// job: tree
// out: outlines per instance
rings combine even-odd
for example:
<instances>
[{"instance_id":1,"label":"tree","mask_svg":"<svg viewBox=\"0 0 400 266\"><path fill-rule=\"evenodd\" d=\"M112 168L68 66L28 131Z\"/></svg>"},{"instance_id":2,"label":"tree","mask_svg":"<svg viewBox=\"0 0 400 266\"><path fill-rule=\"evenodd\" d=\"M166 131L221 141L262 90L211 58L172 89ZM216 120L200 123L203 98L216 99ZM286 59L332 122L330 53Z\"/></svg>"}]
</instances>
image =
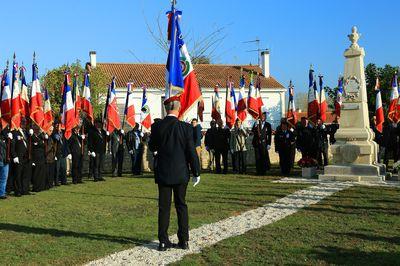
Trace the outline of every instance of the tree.
<instances>
[{"instance_id":1,"label":"tree","mask_svg":"<svg viewBox=\"0 0 400 266\"><path fill-rule=\"evenodd\" d=\"M376 78L379 74L380 87L381 91L382 103L385 114L388 108L390 96L391 83L395 72L398 68L397 66L386 65L382 68L383 67L377 67L375 64L371 63L365 67L366 83L367 91L368 105L370 116L371 118L375 113L375 102L376 96L375 92Z\"/></svg>"},{"instance_id":2,"label":"tree","mask_svg":"<svg viewBox=\"0 0 400 266\"><path fill-rule=\"evenodd\" d=\"M84 67L82 67L78 59L76 62L69 66L65 64L57 68L48 71L44 77L42 77L42 83L48 90L51 101L53 113L54 113L56 118L60 118L60 108L62 100L62 88L64 81L64 74L67 69L71 72L71 77L76 73L79 78L78 82L81 89L83 85L83 78L85 71ZM110 81L110 77L109 77L99 68L94 68L91 72L90 78L91 84L91 102L93 106L94 116L96 117L102 114L102 112L104 109L105 101L105 97L107 90L107 85Z\"/></svg>"},{"instance_id":3,"label":"tree","mask_svg":"<svg viewBox=\"0 0 400 266\"><path fill-rule=\"evenodd\" d=\"M301 112L307 111L308 103L308 93L302 92L299 92L295 93L295 98L294 96L295 104L296 108L297 108L303 111Z\"/></svg>"}]
</instances>

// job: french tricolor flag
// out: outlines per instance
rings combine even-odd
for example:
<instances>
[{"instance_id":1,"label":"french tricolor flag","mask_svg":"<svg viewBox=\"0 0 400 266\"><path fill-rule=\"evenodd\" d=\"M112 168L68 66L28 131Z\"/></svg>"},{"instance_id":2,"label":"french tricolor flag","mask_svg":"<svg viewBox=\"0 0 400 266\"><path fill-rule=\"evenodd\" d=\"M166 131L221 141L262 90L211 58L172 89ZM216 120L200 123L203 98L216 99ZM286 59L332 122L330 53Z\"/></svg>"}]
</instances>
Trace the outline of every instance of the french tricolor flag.
<instances>
[{"instance_id":1,"label":"french tricolor flag","mask_svg":"<svg viewBox=\"0 0 400 266\"><path fill-rule=\"evenodd\" d=\"M246 103L245 86L245 80L244 75L242 75L240 80L239 91L239 95L237 107L237 115L240 120L243 121L247 118L247 110L246 112L247 107Z\"/></svg>"},{"instance_id":2,"label":"french tricolor flag","mask_svg":"<svg viewBox=\"0 0 400 266\"><path fill-rule=\"evenodd\" d=\"M8 74L8 66L4 71L3 78L2 76L1 93L1 120L2 128L4 128L9 125L10 125L11 115L11 95L10 82Z\"/></svg>"},{"instance_id":3,"label":"french tricolor flag","mask_svg":"<svg viewBox=\"0 0 400 266\"><path fill-rule=\"evenodd\" d=\"M128 83L127 86L127 92L125 109L124 113L126 122L133 128L136 126L135 116L134 97L132 87L132 83Z\"/></svg>"},{"instance_id":4,"label":"french tricolor flag","mask_svg":"<svg viewBox=\"0 0 400 266\"><path fill-rule=\"evenodd\" d=\"M75 121L76 119L75 125L79 125L80 119L80 115L82 103L81 102L80 92L78 78L78 74L76 73L74 74L73 85L73 89L72 93L75 109Z\"/></svg>"},{"instance_id":5,"label":"french tricolor flag","mask_svg":"<svg viewBox=\"0 0 400 266\"><path fill-rule=\"evenodd\" d=\"M107 102L108 104L107 108L106 121L106 130L110 133L112 133L115 129L119 130L121 129L121 125L119 113L117 103L116 93L115 89L116 85L116 80L114 76L111 83L111 84L109 88L109 98Z\"/></svg>"},{"instance_id":6,"label":"french tricolor flag","mask_svg":"<svg viewBox=\"0 0 400 266\"><path fill-rule=\"evenodd\" d=\"M311 68L309 71L309 80L308 101L308 108L307 115L309 120L312 124L316 124L318 118L319 110L319 99L317 87L316 82L314 79L314 70Z\"/></svg>"},{"instance_id":7,"label":"french tricolor flag","mask_svg":"<svg viewBox=\"0 0 400 266\"><path fill-rule=\"evenodd\" d=\"M259 75L257 75L256 91L257 95L257 103L258 107L259 117L261 117L262 112L263 114L263 109L264 105L261 94L261 80Z\"/></svg>"},{"instance_id":8,"label":"french tricolor flag","mask_svg":"<svg viewBox=\"0 0 400 266\"><path fill-rule=\"evenodd\" d=\"M248 101L247 107L250 114L254 119L258 119L259 117L259 108L260 110L258 103L258 90L254 87L253 80L253 74L251 73L249 88L248 97L247 101Z\"/></svg>"},{"instance_id":9,"label":"french tricolor flag","mask_svg":"<svg viewBox=\"0 0 400 266\"><path fill-rule=\"evenodd\" d=\"M212 98L212 110L211 115L212 119L216 120L217 122L220 118L221 119L220 101L219 90L219 85L217 84L214 88L214 94Z\"/></svg>"},{"instance_id":10,"label":"french tricolor flag","mask_svg":"<svg viewBox=\"0 0 400 266\"><path fill-rule=\"evenodd\" d=\"M321 74L319 77L320 95L320 115L319 117L323 123L324 122L326 121L326 114L328 106L327 104L326 97L325 89L323 85L323 77Z\"/></svg>"},{"instance_id":11,"label":"french tricolor flag","mask_svg":"<svg viewBox=\"0 0 400 266\"><path fill-rule=\"evenodd\" d=\"M297 116L295 104L294 99L294 87L292 83L292 81L290 81L289 88L289 99L287 116L287 120L291 127L294 128L296 127L297 121Z\"/></svg>"},{"instance_id":12,"label":"french tricolor flag","mask_svg":"<svg viewBox=\"0 0 400 266\"><path fill-rule=\"evenodd\" d=\"M147 102L147 93L146 95L147 88L144 86L142 87L143 91L142 104L141 109L140 122L143 127L148 131L150 130L152 122L152 120L150 112L150 108Z\"/></svg>"},{"instance_id":13,"label":"french tricolor flag","mask_svg":"<svg viewBox=\"0 0 400 266\"><path fill-rule=\"evenodd\" d=\"M383 109L382 102L380 87L379 79L377 76L375 88L376 98L375 112L376 120L376 125L375 125L377 130L382 133L383 129L384 117L384 113Z\"/></svg>"},{"instance_id":14,"label":"french tricolor flag","mask_svg":"<svg viewBox=\"0 0 400 266\"><path fill-rule=\"evenodd\" d=\"M67 71L65 74L64 83L63 93L62 106L62 115L61 119L62 125L65 130L65 138L68 139L71 137L73 128L75 127L75 111L71 88L70 83L70 75Z\"/></svg>"},{"instance_id":15,"label":"french tricolor flag","mask_svg":"<svg viewBox=\"0 0 400 266\"><path fill-rule=\"evenodd\" d=\"M11 130L16 130L20 129L21 123L21 98L20 94L21 94L19 83L18 72L18 65L15 61L15 53L14 56L13 69L12 86L12 90L11 111Z\"/></svg>"},{"instance_id":16,"label":"french tricolor flag","mask_svg":"<svg viewBox=\"0 0 400 266\"><path fill-rule=\"evenodd\" d=\"M395 73L392 80L392 85L391 89L390 102L388 110L388 119L391 121L396 123L399 119L400 114L399 113L400 108L398 104L399 97L398 88L397 73Z\"/></svg>"},{"instance_id":17,"label":"french tricolor flag","mask_svg":"<svg viewBox=\"0 0 400 266\"><path fill-rule=\"evenodd\" d=\"M34 61L32 67L32 84L31 93L30 108L30 112L29 110L31 121L33 122L42 129L44 119L43 104L43 98L41 90L41 87L38 75L38 68L34 57Z\"/></svg>"},{"instance_id":18,"label":"french tricolor flag","mask_svg":"<svg viewBox=\"0 0 400 266\"><path fill-rule=\"evenodd\" d=\"M234 126L236 118L236 98L233 86L233 82L229 81L227 84L226 97L225 111L226 125L230 128L232 128Z\"/></svg>"},{"instance_id":19,"label":"french tricolor flag","mask_svg":"<svg viewBox=\"0 0 400 266\"><path fill-rule=\"evenodd\" d=\"M53 125L53 118L51 105L50 98L48 92L48 91L45 87L44 89L44 116L43 131L49 134L50 129Z\"/></svg>"},{"instance_id":20,"label":"french tricolor flag","mask_svg":"<svg viewBox=\"0 0 400 266\"><path fill-rule=\"evenodd\" d=\"M86 115L89 121L93 124L94 120L93 109L93 107L91 103L91 99L90 82L90 74L88 73L86 73L84 77L84 83L82 97L81 103L82 105L82 110Z\"/></svg>"},{"instance_id":21,"label":"french tricolor flag","mask_svg":"<svg viewBox=\"0 0 400 266\"><path fill-rule=\"evenodd\" d=\"M29 104L30 102L28 92L28 88L25 76L25 68L23 65L20 69L20 78L19 76L21 83L21 96L20 94L21 102L21 115L26 118L29 117Z\"/></svg>"},{"instance_id":22,"label":"french tricolor flag","mask_svg":"<svg viewBox=\"0 0 400 266\"><path fill-rule=\"evenodd\" d=\"M336 93L335 106L335 113L337 117L340 117L341 113L341 107L343 100L343 77L340 77L338 83L338 89Z\"/></svg>"}]
</instances>

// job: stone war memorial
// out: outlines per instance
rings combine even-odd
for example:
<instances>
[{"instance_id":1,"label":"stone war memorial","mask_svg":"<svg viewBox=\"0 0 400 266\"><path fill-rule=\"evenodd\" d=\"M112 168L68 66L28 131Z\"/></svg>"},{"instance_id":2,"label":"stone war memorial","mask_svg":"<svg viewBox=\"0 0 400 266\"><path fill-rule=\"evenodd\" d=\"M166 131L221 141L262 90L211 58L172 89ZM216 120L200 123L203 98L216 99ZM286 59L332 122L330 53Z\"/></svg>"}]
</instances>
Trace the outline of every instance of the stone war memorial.
<instances>
[{"instance_id":1,"label":"stone war memorial","mask_svg":"<svg viewBox=\"0 0 400 266\"><path fill-rule=\"evenodd\" d=\"M331 151L333 156L332 163L324 168L324 174L319 176L319 180L342 181L382 181L385 177L385 170L384 166L377 163L378 144L373 141L374 135L370 127L367 99L366 80L364 68L365 49L359 46L358 41L361 35L355 26L352 29L352 33L348 35L351 45L344 53L345 58L344 77L344 88L341 119L340 120L340 127L336 135L337 142L331 146Z\"/></svg>"}]
</instances>

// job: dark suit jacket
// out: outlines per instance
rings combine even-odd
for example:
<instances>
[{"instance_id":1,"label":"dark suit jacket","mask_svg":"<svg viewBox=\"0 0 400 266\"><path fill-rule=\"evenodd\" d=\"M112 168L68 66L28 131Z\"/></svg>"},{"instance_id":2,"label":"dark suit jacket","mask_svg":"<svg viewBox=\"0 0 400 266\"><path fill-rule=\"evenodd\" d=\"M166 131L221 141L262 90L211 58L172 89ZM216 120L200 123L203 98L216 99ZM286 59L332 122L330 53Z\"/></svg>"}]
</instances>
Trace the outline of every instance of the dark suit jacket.
<instances>
[{"instance_id":1,"label":"dark suit jacket","mask_svg":"<svg viewBox=\"0 0 400 266\"><path fill-rule=\"evenodd\" d=\"M33 134L31 137L31 154L32 162L36 164L36 165L45 163L45 151L44 136L42 133L38 135Z\"/></svg>"},{"instance_id":2,"label":"dark suit jacket","mask_svg":"<svg viewBox=\"0 0 400 266\"><path fill-rule=\"evenodd\" d=\"M88 145L88 150L97 154L103 154L106 152L107 138L106 132L103 129L99 131L98 129L93 126L89 128Z\"/></svg>"},{"instance_id":3,"label":"dark suit jacket","mask_svg":"<svg viewBox=\"0 0 400 266\"><path fill-rule=\"evenodd\" d=\"M168 116L160 121L156 122L152 125L151 132L152 132L149 143L149 149L153 152L157 152L157 163L155 171L155 180L157 184L169 185L184 184L189 182L190 177L189 170L189 166L194 176L199 176L200 172L200 165L198 157L194 147L193 136L193 127L185 122L179 121L176 117Z\"/></svg>"},{"instance_id":4,"label":"dark suit jacket","mask_svg":"<svg viewBox=\"0 0 400 266\"><path fill-rule=\"evenodd\" d=\"M82 154L82 141L81 137L74 133L73 133L68 141L69 146L69 150L70 150L72 155Z\"/></svg>"},{"instance_id":5,"label":"dark suit jacket","mask_svg":"<svg viewBox=\"0 0 400 266\"><path fill-rule=\"evenodd\" d=\"M23 135L20 131L14 131L13 134L13 140L11 144L11 152L10 150L11 159L18 157L21 164L26 163L29 159L28 149L29 141L26 137L24 133Z\"/></svg>"},{"instance_id":6,"label":"dark suit jacket","mask_svg":"<svg viewBox=\"0 0 400 266\"><path fill-rule=\"evenodd\" d=\"M270 123L265 121L265 123L261 122L262 123L262 127L259 131L259 121L253 126L252 131L254 136L252 142L253 147L256 147L260 145L265 148L266 148L267 145L271 146L272 134L272 128Z\"/></svg>"}]
</instances>

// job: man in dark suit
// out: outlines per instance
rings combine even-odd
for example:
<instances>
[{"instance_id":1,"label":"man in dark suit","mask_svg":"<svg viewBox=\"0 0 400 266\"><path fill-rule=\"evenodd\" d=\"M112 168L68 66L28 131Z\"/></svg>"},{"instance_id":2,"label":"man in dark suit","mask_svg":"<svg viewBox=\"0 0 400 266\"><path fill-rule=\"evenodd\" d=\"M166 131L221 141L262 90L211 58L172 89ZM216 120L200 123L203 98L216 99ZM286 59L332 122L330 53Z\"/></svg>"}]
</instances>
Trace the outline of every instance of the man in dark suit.
<instances>
[{"instance_id":1,"label":"man in dark suit","mask_svg":"<svg viewBox=\"0 0 400 266\"><path fill-rule=\"evenodd\" d=\"M32 169L32 188L33 192L38 192L42 191L46 189L46 168L45 161L46 163L45 156L45 140L44 135L41 131L40 127L35 124L32 124L33 130L30 130L31 140L31 147Z\"/></svg>"},{"instance_id":2,"label":"man in dark suit","mask_svg":"<svg viewBox=\"0 0 400 266\"><path fill-rule=\"evenodd\" d=\"M112 164L112 176L115 177L117 176L120 177L122 176L122 172L124 155L124 135L125 133L123 129L119 130L114 130L111 134L110 139L111 137L111 142Z\"/></svg>"},{"instance_id":3,"label":"man in dark suit","mask_svg":"<svg viewBox=\"0 0 400 266\"><path fill-rule=\"evenodd\" d=\"M85 136L79 134L79 130L80 128L78 126L73 129L73 133L68 141L69 147L72 157L72 165L71 169L72 177L72 183L75 184L83 183L82 178L82 169L83 161L82 146L82 142L85 138Z\"/></svg>"},{"instance_id":4,"label":"man in dark suit","mask_svg":"<svg viewBox=\"0 0 400 266\"><path fill-rule=\"evenodd\" d=\"M302 125L297 128L297 135L296 146L299 151L300 149L301 155L302 153L302 158L312 158L316 159L317 155L316 150L317 152L316 130L310 125L308 120L306 117L302 117L301 120L301 124Z\"/></svg>"},{"instance_id":5,"label":"man in dark suit","mask_svg":"<svg viewBox=\"0 0 400 266\"><path fill-rule=\"evenodd\" d=\"M216 130L215 139L215 156L216 172L217 174L221 174L221 156L222 158L223 165L223 169L222 173L227 175L228 169L228 153L230 146L230 132L229 128L223 126L222 118L217 121L218 126Z\"/></svg>"},{"instance_id":6,"label":"man in dark suit","mask_svg":"<svg viewBox=\"0 0 400 266\"><path fill-rule=\"evenodd\" d=\"M102 129L102 119L96 119L95 126L91 126L89 129L88 146L89 155L93 158L92 161L93 161L92 166L93 167L92 171L94 179L94 182L101 181L106 181L102 176L104 160L106 150L107 140L107 135L104 129Z\"/></svg>"},{"instance_id":7,"label":"man in dark suit","mask_svg":"<svg viewBox=\"0 0 400 266\"><path fill-rule=\"evenodd\" d=\"M318 152L317 157L318 165L321 169L326 166L328 165L328 146L329 148L328 141L328 129L322 121L323 120L319 119L317 121L316 131Z\"/></svg>"},{"instance_id":8,"label":"man in dark suit","mask_svg":"<svg viewBox=\"0 0 400 266\"><path fill-rule=\"evenodd\" d=\"M276 131L275 138L275 150L279 155L279 162L282 175L289 175L292 167L292 159L291 159L293 147L295 146L295 136L293 132L288 128L288 124L286 119L281 121L281 124Z\"/></svg>"},{"instance_id":9,"label":"man in dark suit","mask_svg":"<svg viewBox=\"0 0 400 266\"><path fill-rule=\"evenodd\" d=\"M159 250L164 251L173 246L168 237L168 230L170 217L171 197L173 191L176 211L178 218L178 238L179 240L178 247L184 249L188 249L189 234L187 205L185 200L188 183L190 179L189 165L193 175L194 187L200 180L200 166L198 157L195 150L193 138L193 130L190 124L179 121L178 118L180 107L180 102L176 100L164 104L168 115L162 120L154 123L151 130L152 134L149 143L149 147L152 152L157 154L157 163L155 171L155 181L158 185L159 191L159 207L158 226Z\"/></svg>"},{"instance_id":10,"label":"man in dark suit","mask_svg":"<svg viewBox=\"0 0 400 266\"><path fill-rule=\"evenodd\" d=\"M252 144L254 148L255 153L256 165L256 169L257 175L265 175L267 170L269 170L271 165L270 161L269 152L271 146L272 132L272 128L270 123L266 121L266 112L262 112L261 119L257 121L254 125L252 129L253 135L253 139Z\"/></svg>"},{"instance_id":11,"label":"man in dark suit","mask_svg":"<svg viewBox=\"0 0 400 266\"><path fill-rule=\"evenodd\" d=\"M142 152L143 148L142 141L143 134L139 129L139 125L140 124L136 123L135 127L130 131L127 133L126 138L126 145L131 158L131 166L132 174L135 175L141 175L142 163L142 156L143 156Z\"/></svg>"}]
</instances>

